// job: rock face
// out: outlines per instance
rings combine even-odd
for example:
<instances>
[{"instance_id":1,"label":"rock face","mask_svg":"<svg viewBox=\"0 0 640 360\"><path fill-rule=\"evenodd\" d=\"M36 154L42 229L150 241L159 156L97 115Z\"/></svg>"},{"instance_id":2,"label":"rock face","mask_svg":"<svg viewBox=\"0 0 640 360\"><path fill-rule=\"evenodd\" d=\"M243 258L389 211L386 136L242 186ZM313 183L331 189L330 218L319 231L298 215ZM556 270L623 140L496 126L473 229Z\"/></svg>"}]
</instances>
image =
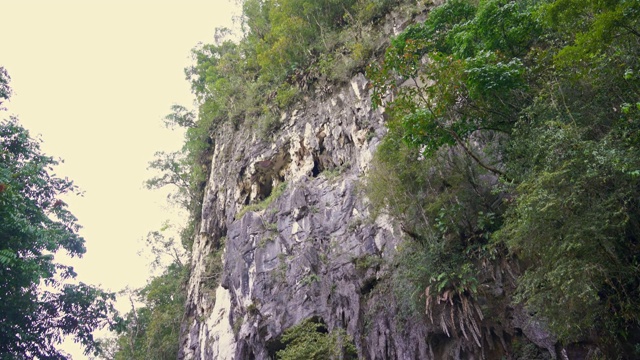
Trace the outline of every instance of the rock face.
<instances>
[{"instance_id":1,"label":"rock face","mask_svg":"<svg viewBox=\"0 0 640 360\"><path fill-rule=\"evenodd\" d=\"M391 224L383 219L373 222L369 220L366 203L359 187L362 176L367 172L375 147L384 133L382 109L372 109L366 78L360 73L345 87L321 101L309 101L304 108L282 116L283 127L272 142L261 141L249 132L235 131L230 127L222 128L215 139L226 139L216 144L204 203L201 229L194 245L188 304L190 323L185 325L181 357L185 359L263 359L271 357L280 346L278 338L284 330L310 317L321 319L331 329L341 327L353 336L363 356L369 358L426 358L425 328L412 329L410 337L391 330L388 325L394 323L394 318L378 318L369 313L367 297L379 278L379 268L358 266L358 259L380 259L390 255L401 237ZM210 256L224 242L224 268L217 289L208 283ZM261 202L265 208L239 213L245 205ZM366 322L370 329L367 334L362 333Z\"/></svg>"},{"instance_id":2,"label":"rock face","mask_svg":"<svg viewBox=\"0 0 640 360\"><path fill-rule=\"evenodd\" d=\"M465 359L498 358L508 353L509 341L523 334L521 327L534 334L539 347L548 348L554 357L553 343L541 327L533 329L523 316L516 316L515 324L487 325L487 333L493 334L494 340L488 339L486 349L473 349L473 340L446 335L441 328L419 318L403 317L387 282L382 281L393 270L388 265L403 237L397 225L383 216L375 220L370 218L360 183L368 170L375 148L385 133L383 109L372 109L367 79L359 73L348 84L307 101L295 110L282 116L280 131L269 141L262 140L250 129L235 129L229 124L221 126L215 137L211 168L203 202L201 226L194 243L188 294L186 319L183 325L180 359L275 359L275 352L283 348L280 337L285 330L309 318L323 322L329 330L342 328L353 337L360 359ZM504 319L515 318L506 308ZM217 267L221 255L223 267ZM505 298L502 289L496 295Z\"/></svg>"}]
</instances>

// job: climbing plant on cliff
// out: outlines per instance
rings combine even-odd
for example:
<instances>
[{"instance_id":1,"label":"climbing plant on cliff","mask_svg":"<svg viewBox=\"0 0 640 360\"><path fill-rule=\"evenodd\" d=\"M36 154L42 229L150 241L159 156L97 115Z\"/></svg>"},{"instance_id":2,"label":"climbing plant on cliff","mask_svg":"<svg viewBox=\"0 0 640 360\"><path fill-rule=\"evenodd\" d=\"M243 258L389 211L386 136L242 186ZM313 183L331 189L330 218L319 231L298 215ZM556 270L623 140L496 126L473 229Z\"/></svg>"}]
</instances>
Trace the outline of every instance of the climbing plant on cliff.
<instances>
[{"instance_id":1,"label":"climbing plant on cliff","mask_svg":"<svg viewBox=\"0 0 640 360\"><path fill-rule=\"evenodd\" d=\"M432 11L424 23L412 26L392 41L382 64L373 66L367 73L373 79L374 103L384 105L389 117L389 134L379 149L377 170L371 178L372 200L402 220L409 235L426 244L450 244L446 251L433 252L428 276L417 279L426 290L439 289L438 297L450 288L441 280L456 281L457 277L443 274L464 274L463 267L479 264L472 256L515 256L525 271L518 280L514 300L540 315L565 344L596 336L599 347L610 354L632 354L640 340L636 335L639 328L640 236L639 204L640 188L639 118L640 112L640 34L640 4L636 1L571 1L450 0ZM496 196L465 197L466 189L489 191ZM385 187L395 189L386 194L374 191ZM425 196L407 196L407 188ZM460 161L469 163L461 169L453 165ZM478 179L494 179L479 185ZM478 173L469 177L470 168Z\"/></svg>"},{"instance_id":2,"label":"climbing plant on cliff","mask_svg":"<svg viewBox=\"0 0 640 360\"><path fill-rule=\"evenodd\" d=\"M82 256L85 252L84 240L78 233L80 226L61 198L63 194L77 192L76 188L70 180L57 177L52 172L57 161L41 152L39 142L31 138L28 131L20 125L16 117L0 121L0 359L65 359L64 355L55 346L62 341L64 336L70 336L83 345L87 354L95 352L98 348L91 332L110 323L110 317L113 313L114 295L89 285L71 282L77 275L72 267L55 261L55 256L63 250L71 256ZM5 69L0 67L0 101L7 99L11 94Z\"/></svg>"}]
</instances>

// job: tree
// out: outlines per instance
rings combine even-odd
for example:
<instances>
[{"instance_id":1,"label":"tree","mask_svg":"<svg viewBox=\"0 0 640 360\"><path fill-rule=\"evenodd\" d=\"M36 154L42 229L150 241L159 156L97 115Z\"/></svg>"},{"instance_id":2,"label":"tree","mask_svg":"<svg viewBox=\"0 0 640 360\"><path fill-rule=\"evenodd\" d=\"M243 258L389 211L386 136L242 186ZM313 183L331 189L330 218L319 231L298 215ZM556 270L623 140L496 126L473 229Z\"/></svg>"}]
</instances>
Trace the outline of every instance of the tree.
<instances>
[{"instance_id":1,"label":"tree","mask_svg":"<svg viewBox=\"0 0 640 360\"><path fill-rule=\"evenodd\" d=\"M113 354L108 358L117 360L146 359L170 360L176 358L179 348L179 334L181 322L183 318L186 295L184 286L187 274L187 267L176 261L166 268L162 275L155 277L144 287L133 292L130 298L132 307L131 311L125 315L125 325L120 329ZM143 303L138 308L135 303Z\"/></svg>"},{"instance_id":2,"label":"tree","mask_svg":"<svg viewBox=\"0 0 640 360\"><path fill-rule=\"evenodd\" d=\"M4 67L0 67L0 105L5 101L3 100L7 100L11 97L12 91L9 85L9 83L11 79L6 70ZM2 106L0 110L3 110Z\"/></svg>"},{"instance_id":3,"label":"tree","mask_svg":"<svg viewBox=\"0 0 640 360\"><path fill-rule=\"evenodd\" d=\"M11 117L0 122L0 357L14 359L65 359L64 355L54 347L66 336L71 336L83 345L87 354L96 350L97 344L93 338L92 331L110 323L110 317L114 312L112 303L114 295L84 283L74 284L68 282L77 276L73 268L55 261L55 254L64 250L71 256L81 257L85 252L84 239L78 234L79 226L76 219L59 196L78 191L71 180L58 178L51 172L58 161L41 153L39 145L19 123L17 118ZM7 100L11 94L5 70L0 68L2 79L0 98Z\"/></svg>"},{"instance_id":4,"label":"tree","mask_svg":"<svg viewBox=\"0 0 640 360\"><path fill-rule=\"evenodd\" d=\"M170 185L175 186L177 191L169 195L169 200L185 209L190 210L197 201L194 191L195 191L191 185L191 176L188 171L189 167L186 157L182 151L168 153L160 151L155 153L155 159L149 165L149 169L159 170L161 174L146 181L145 184L148 189L158 189Z\"/></svg>"}]
</instances>

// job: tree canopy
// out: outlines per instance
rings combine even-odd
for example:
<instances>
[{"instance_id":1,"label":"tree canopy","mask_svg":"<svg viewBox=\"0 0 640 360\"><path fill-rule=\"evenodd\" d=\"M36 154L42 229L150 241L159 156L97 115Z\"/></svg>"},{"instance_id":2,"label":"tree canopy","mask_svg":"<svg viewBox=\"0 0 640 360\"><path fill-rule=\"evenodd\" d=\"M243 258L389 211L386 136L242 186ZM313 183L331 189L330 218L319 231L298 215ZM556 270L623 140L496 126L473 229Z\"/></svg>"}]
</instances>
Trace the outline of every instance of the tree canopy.
<instances>
[{"instance_id":1,"label":"tree canopy","mask_svg":"<svg viewBox=\"0 0 640 360\"><path fill-rule=\"evenodd\" d=\"M161 275L151 279L147 285L130 293L132 309L124 316L123 326L119 329L117 338L103 340L104 350L101 354L103 358L115 360L149 359L168 360L176 359L179 348L179 338L186 297L185 285L187 273L187 267L176 262L174 262L165 269Z\"/></svg>"},{"instance_id":2,"label":"tree canopy","mask_svg":"<svg viewBox=\"0 0 640 360\"><path fill-rule=\"evenodd\" d=\"M83 238L77 233L80 227L60 195L78 192L72 181L58 177L51 172L58 161L42 153L38 142L30 137L29 132L20 125L16 116L0 121L0 357L11 359L66 359L56 346L64 336L71 336L85 347L86 354L95 351L97 346L92 334L93 330L109 324L113 309L114 295L93 286L70 282L77 276L73 268L55 261L55 255L63 250L71 256L82 256L86 251ZM0 99L7 100L11 94L6 71L0 67Z\"/></svg>"}]
</instances>

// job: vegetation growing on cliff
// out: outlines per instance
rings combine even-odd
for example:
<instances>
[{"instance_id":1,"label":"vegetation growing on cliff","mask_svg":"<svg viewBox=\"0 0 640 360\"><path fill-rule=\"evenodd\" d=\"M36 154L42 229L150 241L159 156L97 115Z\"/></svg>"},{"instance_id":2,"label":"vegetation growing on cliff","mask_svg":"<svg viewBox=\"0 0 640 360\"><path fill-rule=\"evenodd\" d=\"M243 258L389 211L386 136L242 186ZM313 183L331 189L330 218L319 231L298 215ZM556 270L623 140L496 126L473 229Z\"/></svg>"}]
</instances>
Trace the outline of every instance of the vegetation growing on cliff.
<instances>
[{"instance_id":1,"label":"vegetation growing on cliff","mask_svg":"<svg viewBox=\"0 0 640 360\"><path fill-rule=\"evenodd\" d=\"M420 264L424 274L415 278L415 284L426 298L427 312L436 299L451 298L451 306L479 298L484 290L478 284L487 263L521 264L514 300L547 321L562 342L591 341L613 358L631 356L637 351L640 308L640 208L640 131L640 5L635 1L574 1L451 0L431 12L425 23L412 26L392 41L382 64L371 67L368 72L374 83L374 100L387 109L389 133L377 153L376 168L369 184L372 200L400 220L406 233L429 251L428 261ZM390 101L385 97L390 91L396 95Z\"/></svg>"},{"instance_id":2,"label":"vegetation growing on cliff","mask_svg":"<svg viewBox=\"0 0 640 360\"><path fill-rule=\"evenodd\" d=\"M102 354L104 358L115 360L150 359L175 359L179 349L179 338L180 326L183 319L186 294L184 285L187 274L187 267L175 262L167 267L161 275L154 278L144 287L135 291L130 295L132 310L123 316L124 326L120 329L118 338L114 340L104 340L104 350Z\"/></svg>"},{"instance_id":3,"label":"vegetation growing on cliff","mask_svg":"<svg viewBox=\"0 0 640 360\"><path fill-rule=\"evenodd\" d=\"M308 319L286 330L282 337L285 348L276 353L277 358L283 360L295 360L310 359L314 360L337 359L357 359L357 352L352 339L344 329L338 329L328 332L324 324L313 321L313 319Z\"/></svg>"},{"instance_id":4,"label":"vegetation growing on cliff","mask_svg":"<svg viewBox=\"0 0 640 360\"><path fill-rule=\"evenodd\" d=\"M150 166L162 174L146 182L149 189L173 185L176 190L171 200L190 212L190 222L181 233L181 242L188 253L191 248L200 217L204 188L210 171L212 150L216 141L216 134L221 126L250 126L263 138L269 138L279 127L280 112L286 110L295 102L312 92L322 95L329 91L330 84L345 82L355 70L364 68L386 40L377 32L369 31L390 9L405 1L401 0L345 0L247 0L243 2L242 39L234 42L226 39L230 31L223 29L216 30L216 43L199 46L193 50L194 65L184 70L196 99L198 108L196 113L189 112L184 106L174 106L165 123L170 127L182 127L186 130L184 147L176 153L158 153ZM136 291L136 299L144 304L125 315L126 325L116 343L112 345L108 358L142 358L151 354L156 358L166 358L177 347L178 309L184 300L184 269L174 263L163 275L154 279L144 288ZM281 186L262 203L249 205L237 215L238 219L247 210L259 208L278 196ZM168 304L161 305L147 295L156 291L171 299ZM153 326L155 319L166 319L168 324ZM158 347L157 338L163 339L164 346ZM167 330L173 325L175 332Z\"/></svg>"}]
</instances>

